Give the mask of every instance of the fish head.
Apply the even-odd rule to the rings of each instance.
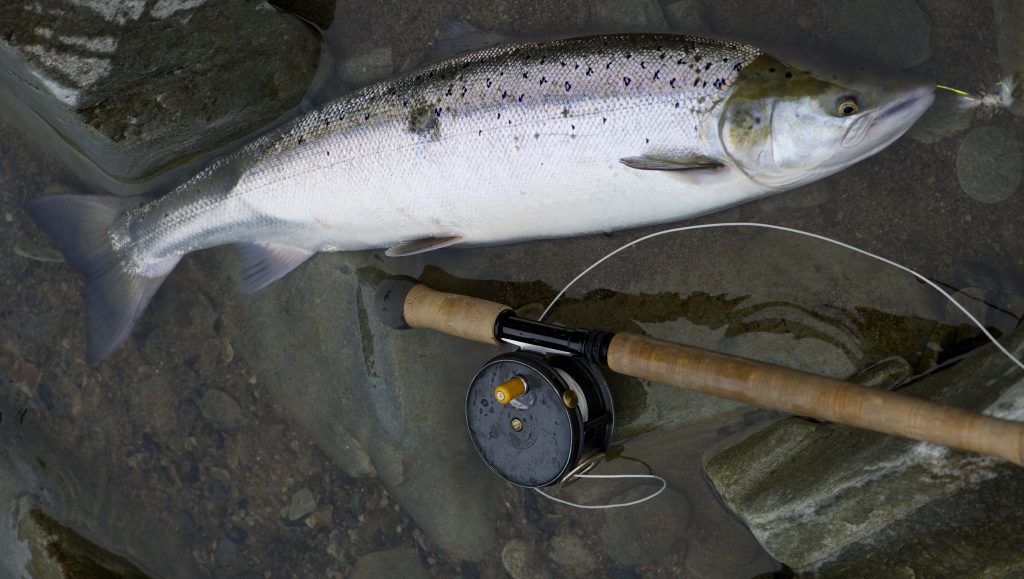
[[[741,71],[724,106],[720,119],[719,133],[724,151],[734,164],[751,179],[771,189],[788,189],[819,179],[839,171],[882,150],[907,131],[934,101],[934,84],[899,72],[880,72],[858,68],[846,69],[761,56]]]

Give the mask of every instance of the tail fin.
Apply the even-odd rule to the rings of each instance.
[[[95,364],[106,358],[128,337],[135,322],[140,316],[166,276],[144,277],[127,272],[112,246],[109,231],[117,218],[126,210],[138,205],[138,199],[106,196],[54,195],[30,200],[25,207],[46,233],[56,240],[65,258],[85,276],[86,283],[83,293],[85,299],[88,331],[88,363]]]

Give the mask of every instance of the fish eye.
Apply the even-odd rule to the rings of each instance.
[[[857,102],[853,97],[846,97],[840,101],[837,107],[837,111],[840,116],[847,117],[857,113],[859,109]]]

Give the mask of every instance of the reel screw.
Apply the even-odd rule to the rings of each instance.
[[[527,390],[527,385],[525,381],[522,377],[517,375],[500,385],[494,389],[494,396],[497,401],[502,404],[507,404],[516,398],[523,395]]]
[[[576,407],[578,403],[578,396],[573,390],[567,390],[562,393],[562,400],[565,407],[569,409],[572,409]]]
[[[513,418],[510,423],[513,430],[517,432],[521,431],[523,428],[523,422],[518,418]]]

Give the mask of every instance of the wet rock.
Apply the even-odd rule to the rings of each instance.
[[[591,7],[591,25],[596,28],[611,31],[661,31],[669,29],[660,5],[654,0],[596,0]]]
[[[298,19],[261,2],[185,0],[102,2],[65,2],[58,0],[41,0],[28,6],[9,2],[0,6],[1,76],[18,78],[19,82],[5,83],[19,98],[108,173],[125,180],[144,178],[183,156],[214,148],[265,124],[299,102],[315,71],[321,45],[314,31]]]
[[[544,566],[542,556],[535,546],[527,540],[520,538],[514,538],[507,542],[501,551],[501,562],[505,570],[512,579],[529,579],[533,578],[542,579],[551,577],[551,573]]]
[[[1024,5],[1015,0],[993,0],[994,23],[1000,64],[1004,76],[1012,76],[1019,82],[1024,80]],[[1017,101],[1010,110],[1018,116],[1024,116],[1024,94],[1019,84],[1016,94]]]
[[[727,504],[744,520],[761,543],[776,558],[796,571],[838,575],[852,572],[863,577],[887,573],[898,566],[910,576],[956,576],[988,569],[1000,576],[1024,573],[1019,540],[1024,532],[1024,478],[1019,467],[997,459],[833,424],[812,424],[796,419],[783,420],[709,459],[706,474]],[[958,365],[906,387],[903,392],[1013,420],[1024,418],[1024,380],[1007,359],[990,347]],[[1024,329],[1008,340],[1009,349],[1019,357],[1024,351]]]
[[[352,56],[343,60],[339,65],[339,74],[343,80],[356,86],[362,86],[389,78],[393,74],[394,66],[392,59],[392,48],[388,46],[374,49],[368,52]]]
[[[575,574],[583,574],[591,572],[597,567],[599,560],[581,537],[568,531],[557,533],[551,540],[548,553],[551,560],[566,571]]]
[[[848,0],[827,5],[824,12],[827,25],[832,33],[835,46],[841,47],[843,52],[853,56],[876,58],[884,65],[896,68],[907,68],[924,62],[931,56],[931,23],[928,14],[913,0]]]
[[[293,494],[290,501],[289,505],[281,510],[281,516],[289,521],[297,521],[313,512],[316,508],[317,504],[316,499],[311,490],[307,488],[303,488]]]
[[[611,509],[605,512],[605,520],[600,532],[601,541],[607,553],[620,564],[629,565],[651,563],[671,553],[684,538],[683,533],[687,526],[688,500],[674,489],[667,489],[656,498],[628,508]],[[632,489],[616,497],[612,502],[624,502],[638,499],[651,493],[650,487],[645,486]]]
[[[430,577],[415,551],[401,548],[370,553],[359,558],[352,573],[352,579],[376,579],[380,577],[401,577],[405,579],[426,579]]]
[[[215,561],[219,567],[229,567],[234,560],[238,550],[238,545],[231,540],[225,537],[218,544],[215,554]]]
[[[998,203],[1009,198],[1018,191],[1024,171],[1024,152],[1014,130],[1008,127],[994,126],[982,126],[974,129],[963,139],[957,156],[956,167],[959,183],[964,192],[973,199],[986,203]]]
[[[664,16],[670,29],[674,32],[689,33],[694,34],[707,33],[710,29],[706,7],[700,0],[680,0],[663,5]]]
[[[230,395],[220,389],[209,389],[204,393],[199,405],[200,412],[204,418],[218,428],[227,429],[236,428],[244,424],[245,420],[239,405]]]

